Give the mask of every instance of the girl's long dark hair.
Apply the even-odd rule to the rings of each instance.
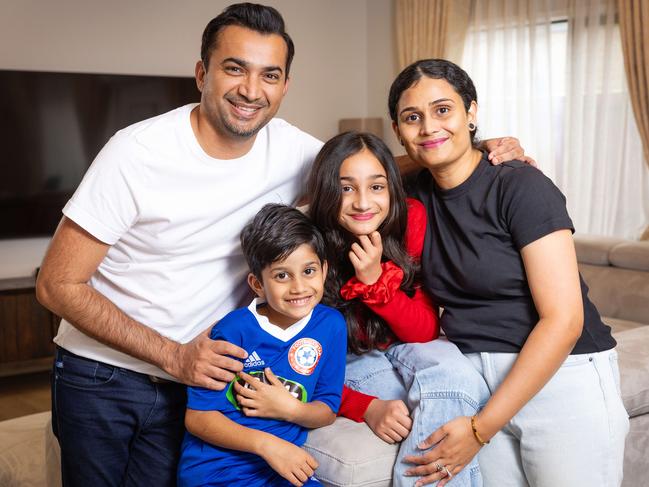
[[[401,289],[409,295],[414,293],[413,285],[419,268],[406,252],[404,240],[407,222],[407,204],[398,167],[389,149],[379,137],[368,133],[346,132],[331,138],[322,148],[316,157],[307,184],[307,194],[310,199],[310,216],[325,236],[329,269],[324,292],[323,303],[339,310],[346,318],[348,333],[348,347],[351,352],[358,354],[374,349],[388,342],[393,336],[389,327],[382,318],[375,314],[357,298],[349,301],[342,298],[339,290],[356,273],[348,255],[352,244],[357,238],[339,225],[342,196],[342,186],[340,180],[340,167],[346,159],[366,149],[376,157],[386,172],[390,202],[390,207],[387,217],[378,229],[382,239],[383,253],[382,261],[391,260],[404,271]]]

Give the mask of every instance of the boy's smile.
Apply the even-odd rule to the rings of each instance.
[[[248,278],[248,282],[257,295],[266,301],[267,305],[259,310],[259,313],[267,317],[271,323],[285,329],[308,315],[311,311],[322,299],[327,268],[326,263],[322,264],[311,246],[307,244],[301,244],[283,260],[274,262],[262,270],[261,281],[251,274]]]

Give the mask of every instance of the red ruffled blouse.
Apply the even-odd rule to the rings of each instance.
[[[383,271],[378,281],[371,285],[366,285],[353,276],[341,289],[341,296],[347,300],[358,298],[375,313],[383,318],[400,342],[426,342],[437,338],[439,334],[438,312],[430,297],[417,285],[414,295],[410,297],[399,288],[403,278],[403,270],[389,260],[381,264]],[[406,252],[419,263],[422,254],[427,220],[425,207],[418,200],[407,198],[408,218],[405,238]],[[353,390],[345,386],[343,390],[341,403],[338,415],[363,423],[363,417],[370,403],[375,397]]]

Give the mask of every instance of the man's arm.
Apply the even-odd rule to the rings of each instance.
[[[152,329],[130,318],[108,299],[88,285],[88,281],[106,255],[110,246],[96,239],[73,221],[64,217],[59,225],[46,254],[37,279],[36,292],[38,300],[46,307],[68,321],[85,334],[111,347],[157,366],[184,383],[219,390],[232,380],[235,373],[242,369],[242,363],[225,355],[243,358],[247,355],[245,351],[224,341],[211,341],[205,332],[184,345],[164,337]]]
[[[254,429],[245,427],[231,420],[218,411],[202,411],[187,409],[185,419],[185,427],[190,433],[208,443],[224,448],[252,453],[261,457],[278,473],[293,485],[300,486],[310,478],[318,466],[317,462],[309,453],[295,445],[271,434]]]

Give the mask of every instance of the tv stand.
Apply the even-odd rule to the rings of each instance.
[[[51,368],[54,350],[53,338],[56,334],[60,319],[37,302],[35,294],[35,277],[15,278],[0,279],[0,376],[5,376],[47,370]]]

